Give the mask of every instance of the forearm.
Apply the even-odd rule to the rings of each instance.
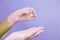
[[[6,20],[1,23],[0,26],[0,38],[8,31],[9,31],[10,28],[16,23],[14,15],[9,15]]]
[[[8,21],[9,20],[7,20],[3,21],[0,25],[0,39],[11,27],[11,26]]]

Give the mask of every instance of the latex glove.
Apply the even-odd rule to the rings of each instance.
[[[35,28],[31,28],[23,31],[14,32],[5,39],[6,40],[30,40],[35,37],[39,35],[40,33],[40,36],[43,31],[44,33],[44,27],[33,27]]]
[[[34,20],[35,18],[35,10],[33,8],[29,7],[25,8],[22,9],[18,10],[17,10],[10,15],[9,15],[7,19],[8,19],[8,21],[11,26],[15,24],[15,23],[21,21],[19,22],[23,21]]]

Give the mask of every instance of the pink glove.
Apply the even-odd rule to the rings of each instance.
[[[25,8],[18,10],[14,12],[10,15],[9,15],[7,19],[8,19],[8,21],[11,26],[15,24],[15,23],[21,21],[19,22],[23,21],[34,20],[35,18],[35,10],[32,8],[28,7],[26,8]]]
[[[40,33],[40,36],[43,31],[44,33],[44,27],[36,27],[32,28],[22,31],[15,32],[8,36],[5,40],[30,40],[35,37],[39,35]]]

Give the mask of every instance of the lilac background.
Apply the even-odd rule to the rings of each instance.
[[[36,11],[37,15],[37,19],[33,21],[24,22],[20,22],[15,25],[14,26],[9,32],[4,35],[5,36],[0,39],[0,40],[4,40],[4,38],[5,38],[13,32],[17,31],[21,30],[20,31],[28,28],[40,26],[44,26],[45,28],[45,32],[41,35],[40,35],[32,40],[60,40],[60,0],[0,0],[0,21],[2,21],[6,19],[8,15],[18,9],[20,9],[26,7],[31,7],[35,8],[37,12]]]

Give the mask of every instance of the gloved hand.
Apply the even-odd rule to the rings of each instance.
[[[23,31],[14,32],[5,39],[6,40],[30,40],[35,37],[39,35],[40,33],[40,36],[43,31],[44,33],[44,27],[33,27],[35,28],[31,28]]]
[[[19,22],[23,21],[34,20],[35,18],[35,10],[33,8],[29,7],[25,8],[22,9],[18,10],[17,10],[10,15],[9,15],[7,19],[8,19],[8,21],[11,26],[15,24],[15,23],[21,21]]]

